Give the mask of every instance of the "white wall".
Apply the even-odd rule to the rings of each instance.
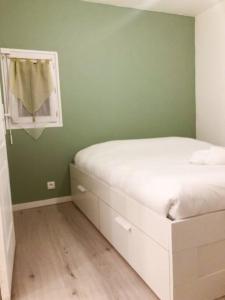
[[[197,131],[197,138],[225,146],[225,0],[224,0],[196,17],[196,97]]]

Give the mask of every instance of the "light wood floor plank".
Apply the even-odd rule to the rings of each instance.
[[[76,208],[70,203],[21,211],[15,213],[15,221],[17,244],[13,285],[13,300],[68,300],[72,299],[89,300],[135,300],[139,299],[144,300],[156,300],[158,299],[147,286],[102,236]]]

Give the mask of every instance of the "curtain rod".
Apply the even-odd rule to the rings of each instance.
[[[14,57],[9,55],[11,54],[7,53],[1,53],[0,56],[9,58],[10,59],[17,59],[26,60],[37,61],[41,60],[40,61],[42,60],[47,61],[52,61],[52,59],[50,58],[31,58],[25,57],[27,58],[23,57]]]
[[[52,59],[40,58],[31,58],[17,57],[12,57],[8,56],[9,59],[13,59],[24,60],[37,61],[35,62],[40,61],[52,61]]]

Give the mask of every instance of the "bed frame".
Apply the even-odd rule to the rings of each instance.
[[[143,279],[161,300],[212,300],[225,295],[225,211],[218,212],[179,221],[172,221],[155,213],[135,200],[112,188],[102,181],[80,171],[75,165],[71,164],[70,168],[72,193],[73,201],[88,218],[126,260]]]

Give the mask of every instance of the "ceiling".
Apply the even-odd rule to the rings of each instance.
[[[83,1],[112,5],[124,7],[136,8],[137,9],[155,11],[176,14],[190,16],[195,16],[212,6],[219,2],[221,0],[85,0]]]

